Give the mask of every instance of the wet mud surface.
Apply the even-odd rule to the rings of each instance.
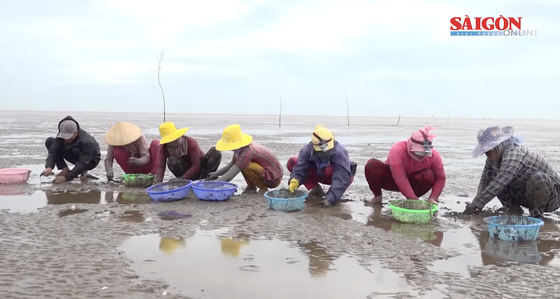
[[[459,214],[474,195],[484,160],[470,157],[478,128],[495,124],[489,120],[452,120],[449,126],[436,127],[436,145],[443,157],[449,182],[440,199],[440,211],[431,225],[411,225],[393,222],[388,205],[366,206],[362,200],[372,198],[363,174],[363,166],[370,157],[384,159],[392,143],[408,137],[414,129],[432,123],[431,119],[402,119],[399,126],[395,127],[396,119],[356,118],[350,128],[345,127],[345,119],[310,117],[283,117],[285,122],[279,130],[276,117],[261,117],[168,115],[179,126],[190,126],[189,134],[197,139],[205,151],[218,140],[222,129],[229,124],[237,123],[257,141],[275,151],[283,163],[297,154],[315,124],[320,123],[332,129],[339,141],[347,146],[353,161],[359,164],[357,176],[340,205],[329,209],[313,207],[310,200],[302,212],[288,213],[270,210],[264,198],[257,195],[239,195],[245,185],[241,176],[232,181],[241,187],[233,198],[224,202],[203,202],[190,195],[184,200],[171,203],[153,203],[141,188],[129,188],[105,181],[102,163],[91,173],[100,178],[54,185],[46,178],[39,178],[46,153],[43,140],[55,134],[58,120],[65,117],[65,113],[2,112],[0,119],[0,167],[25,167],[32,170],[28,184],[0,186],[0,208],[2,264],[0,298],[266,298],[517,298],[520,293],[529,298],[556,298],[560,260],[556,257],[560,242],[560,226],[557,214],[548,215],[537,241],[524,243],[503,242],[490,239],[482,218],[493,214],[501,205],[493,200],[482,215],[466,216]],[[148,139],[155,139],[161,116],[134,114],[95,114],[73,113],[83,128],[96,136],[104,151],[103,134],[116,120],[133,121],[143,129]],[[498,121],[498,125],[512,125],[524,136],[526,145],[550,160],[558,168],[558,139],[553,132],[554,122],[517,121]],[[385,192],[385,201],[400,198],[400,194]],[[229,161],[232,153],[225,153],[223,163]],[[285,181],[280,187],[285,187],[289,173],[285,170]],[[116,166],[116,175],[123,174]]]

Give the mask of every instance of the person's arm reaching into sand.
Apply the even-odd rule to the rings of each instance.
[[[433,150],[433,155],[431,159],[433,159],[431,167],[435,177],[435,182],[432,188],[432,191],[428,199],[433,203],[437,203],[446,183],[446,175],[444,170],[444,166],[440,155],[437,151]]]

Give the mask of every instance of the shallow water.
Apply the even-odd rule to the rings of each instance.
[[[359,262],[347,256],[332,256],[317,242],[304,243],[275,240],[251,240],[250,236],[241,236],[234,238],[218,237],[214,231],[199,231],[191,238],[163,238],[156,234],[132,237],[119,248],[135,261],[135,267],[139,272],[148,273],[155,278],[164,278],[170,285],[171,291],[176,290],[194,297],[215,298],[233,297],[238,298],[364,298],[374,293],[380,293],[385,295],[414,292],[404,277],[379,265],[367,269],[361,266]]]
[[[67,113],[2,112],[0,128],[0,167],[23,167],[33,170],[27,184],[0,186],[1,254],[5,257],[2,262],[0,298],[33,298],[38,292],[50,298],[157,298],[166,292],[166,298],[220,298],[235,293],[235,297],[312,297],[316,295],[331,298],[514,298],[520,294],[530,294],[542,299],[557,291],[559,260],[555,258],[560,242],[559,219],[556,214],[549,215],[536,242],[524,244],[503,243],[489,239],[483,219],[502,205],[495,199],[482,215],[466,216],[459,214],[474,196],[484,161],[470,156],[478,129],[495,121],[453,119],[451,125],[436,127],[436,146],[443,158],[448,180],[440,201],[440,210],[432,224],[420,226],[394,222],[385,201],[400,198],[398,193],[384,191],[385,205],[367,207],[362,201],[372,197],[363,173],[363,166],[369,158],[385,159],[390,146],[420,127],[432,123],[432,119],[402,118],[398,127],[395,118],[356,118],[348,128],[345,119],[318,117],[287,117],[281,128],[269,116],[218,116],[168,115],[178,127],[190,126],[189,135],[196,137],[204,151],[214,145],[226,123],[237,123],[258,142],[273,150],[283,164],[298,153],[316,124],[321,123],[331,129],[359,166],[354,182],[344,195],[344,203],[331,209],[313,208],[311,200],[302,212],[288,213],[270,210],[263,197],[238,195],[246,184],[240,175],[231,182],[240,185],[237,195],[223,203],[201,201],[192,196],[175,203],[153,203],[143,188],[129,188],[106,181],[102,163],[90,172],[101,179],[52,185],[52,178],[40,178],[45,156],[44,139],[55,134],[57,121]],[[554,167],[560,167],[560,138],[551,132],[560,123],[511,120],[502,122],[515,126],[533,139],[526,144],[553,163]],[[85,129],[101,140],[106,129],[117,120],[130,121],[140,125],[149,140],[157,138],[160,116],[145,114],[73,114]],[[227,254],[221,251],[222,238],[245,241]],[[284,180],[280,187],[286,187],[289,174],[284,168]],[[231,160],[231,153],[224,152],[223,164]],[[239,242],[225,241],[228,249]],[[248,282],[272,281],[274,285]],[[115,175],[123,174],[115,163]],[[104,154],[107,145],[100,141]],[[172,178],[168,170],[165,179]]]

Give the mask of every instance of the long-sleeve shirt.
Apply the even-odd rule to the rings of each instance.
[[[434,172],[435,178],[435,183],[430,194],[430,198],[438,199],[442,192],[446,181],[446,175],[441,157],[437,150],[432,149],[432,157],[426,157],[421,161],[417,161],[410,156],[407,146],[407,140],[396,143],[392,146],[389,152],[389,154],[385,163],[389,165],[391,170],[392,176],[399,190],[406,198],[413,199],[418,199],[412,188],[408,179],[408,175],[415,173],[424,169],[430,169]]]
[[[493,163],[487,160],[479,186],[478,193],[472,202],[481,209],[490,201],[506,188],[510,188],[524,194],[528,181],[535,172],[541,172],[549,176],[554,184],[560,188],[560,176],[546,160],[522,146],[517,144],[513,144],[505,147],[500,161]],[[555,210],[560,208],[560,203],[557,199],[548,203],[548,210]],[[485,174],[491,169],[499,170],[495,177],[490,182]]]
[[[347,150],[339,143],[335,140],[334,153],[329,160],[325,161],[320,160],[314,153],[313,147],[311,143],[309,143],[303,147],[299,154],[297,164],[292,168],[291,178],[294,178],[301,182],[305,180],[308,169],[313,167],[317,169],[317,175],[324,178],[324,170],[331,164],[333,168],[333,170],[331,186],[328,191],[325,198],[326,199],[333,204],[339,201],[351,183],[352,172],[351,167],[351,161]]]
[[[75,122],[78,130],[78,134],[72,143],[66,143],[63,139],[57,138],[54,143],[48,151],[48,155],[46,159],[45,168],[54,168],[55,162],[59,159],[63,159],[65,153],[69,154],[73,152],[76,147],[80,153],[79,158],[74,167],[65,175],[66,181],[70,181],[76,178],[85,171],[89,165],[93,164],[97,165],[101,159],[100,148],[99,144],[93,136],[81,128],[79,123],[75,119],[70,116],[67,116],[59,122],[59,124],[66,120],[71,120]]]
[[[234,156],[236,160],[234,165],[243,170],[252,162],[253,162],[263,167],[263,177],[266,181],[274,183],[282,179],[283,175],[283,167],[274,153],[265,147],[257,143],[253,142],[247,146],[242,148],[235,152]]]
[[[186,143],[187,152],[186,155],[182,156],[188,163],[190,167],[182,176],[183,179],[187,179],[192,177],[200,171],[201,167],[201,161],[204,156],[204,153],[195,139],[187,136],[183,136],[182,141]],[[164,145],[160,145],[159,152],[159,159],[157,172],[156,177],[156,181],[162,181],[165,173],[167,160],[169,153],[167,149],[167,144],[162,144]]]
[[[142,134],[137,140],[129,144],[122,146],[121,147],[128,151],[132,157],[136,157],[139,161],[139,165],[144,165],[150,162],[149,147],[145,135]],[[105,170],[108,171],[114,170],[113,169],[114,156],[113,153],[115,146],[108,146],[107,150],[107,154],[104,162],[105,164]]]

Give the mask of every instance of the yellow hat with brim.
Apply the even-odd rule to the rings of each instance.
[[[312,133],[311,140],[314,150],[320,152],[329,150],[334,148],[334,142],[335,144],[334,135],[329,130],[319,125],[317,125],[314,132]]]
[[[226,127],[223,131],[222,138],[217,142],[215,148],[219,151],[233,151],[248,145],[252,142],[253,138],[250,135],[242,133],[241,127],[237,124]]]
[[[160,125],[159,130],[161,138],[160,143],[160,145],[175,141],[176,140],[184,135],[189,129],[188,127],[184,128],[178,129],[175,127],[174,123],[170,122],[167,122]]]
[[[119,121],[112,126],[105,134],[104,140],[108,145],[113,146],[122,146],[130,144],[137,140],[142,134],[142,130],[137,126],[133,124],[125,122]]]

